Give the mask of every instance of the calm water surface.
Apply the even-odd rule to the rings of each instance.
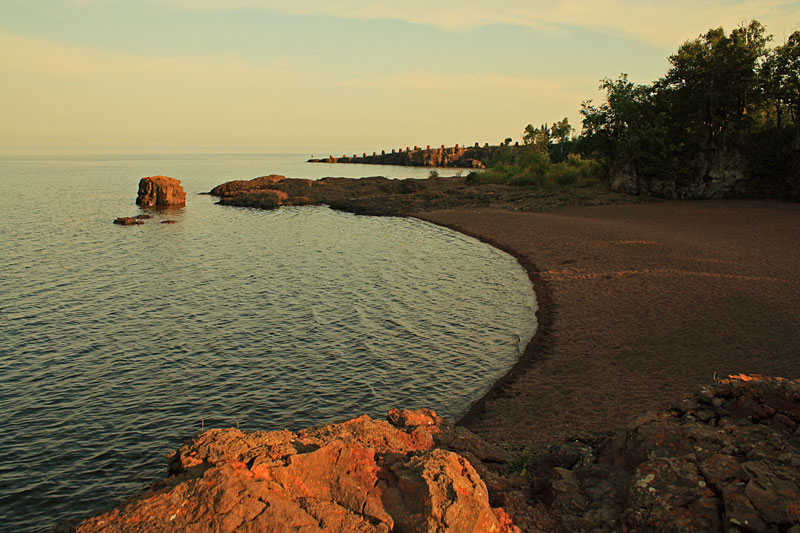
[[[367,413],[380,418],[391,406],[428,407],[455,419],[512,364],[533,333],[536,304],[527,275],[513,258],[474,239],[414,219],[359,217],[317,206],[263,211],[217,206],[213,197],[197,195],[224,181],[277,173],[298,177],[385,175],[392,177],[425,177],[426,169],[303,164],[304,155],[246,156],[131,156],[80,158],[0,158],[0,475],[0,529],[10,531],[45,530],[60,518],[78,518],[110,506],[165,474],[164,455],[202,428],[238,426],[244,430],[304,427]],[[186,209],[159,212],[143,226],[123,227],[110,224],[115,217],[140,214],[133,202],[140,176],[163,174],[181,179],[188,196]],[[168,217],[178,224],[159,224]]]

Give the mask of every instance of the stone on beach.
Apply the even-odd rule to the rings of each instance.
[[[151,177],[145,177],[140,180],[138,193],[136,204],[145,207],[170,206],[179,207],[185,206],[185,200],[186,196],[179,180],[170,177],[162,176],[155,176]]]

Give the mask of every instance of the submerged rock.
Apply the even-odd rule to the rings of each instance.
[[[295,432],[283,431],[245,433],[236,429],[213,429],[200,434],[169,457],[169,477],[116,509],[87,520],[79,525],[76,531],[154,531],[177,530],[206,531],[411,531],[506,532],[519,531],[503,509],[491,507],[489,490],[477,471],[487,469],[482,461],[490,462],[505,457],[504,452],[461,428],[455,428],[429,410],[407,411],[391,410],[388,422],[364,417]]]
[[[136,204],[144,207],[163,206],[169,206],[180,207],[185,205],[185,193],[181,185],[179,180],[170,177],[162,176],[155,176],[153,177],[145,177],[140,180],[138,193]]]
[[[144,224],[144,221],[137,217],[119,217],[113,221],[114,224],[123,225],[137,225]]]

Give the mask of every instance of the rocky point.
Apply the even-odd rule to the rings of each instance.
[[[118,508],[80,523],[76,531],[308,531],[398,531],[519,532],[503,509],[491,506],[489,489],[478,472],[487,470],[485,463],[502,463],[508,459],[504,451],[482,441],[465,429],[453,426],[429,410],[391,410],[386,421],[374,420],[365,415],[348,421],[295,432],[283,431],[245,433],[235,429],[214,429],[201,434],[169,456],[168,478]]]
[[[577,435],[566,441],[523,450],[513,455],[444,420],[429,410],[391,410],[385,422],[367,416],[299,431],[243,432],[236,429],[215,429],[203,432],[169,456],[168,477],[116,508],[78,524],[77,531],[249,531],[552,532],[589,531],[602,532],[684,532],[695,531],[800,533],[800,380],[738,375],[703,387],[666,412],[644,414],[614,433]]]
[[[591,205],[640,202],[642,198],[599,190],[595,188],[570,191],[546,191],[514,186],[489,184],[469,185],[464,177],[435,177],[427,179],[390,179],[383,177],[368,177],[356,179],[331,177],[315,180],[288,178],[278,175],[270,175],[247,180],[237,180],[221,184],[208,193],[220,198],[219,203],[223,205],[269,209],[285,206],[326,205],[334,209],[365,215],[404,215],[425,210],[448,209],[467,206],[494,207],[516,210],[537,211],[568,204]]]

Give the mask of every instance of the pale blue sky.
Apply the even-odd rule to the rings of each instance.
[[[314,0],[139,0],[4,0],[0,7],[0,148],[4,150],[138,150],[323,150],[356,152],[411,145],[497,142],[508,136],[518,138],[527,123],[551,122],[566,116],[577,126],[580,101],[598,97],[598,80],[627,72],[634,81],[649,82],[666,72],[668,55],[682,42],[716,25],[728,29],[752,17],[762,21],[779,42],[800,24],[800,2],[711,0],[698,7],[694,1],[579,0],[554,4],[532,0],[507,0],[493,3],[443,0],[432,6],[424,2],[344,1],[335,4]]]

